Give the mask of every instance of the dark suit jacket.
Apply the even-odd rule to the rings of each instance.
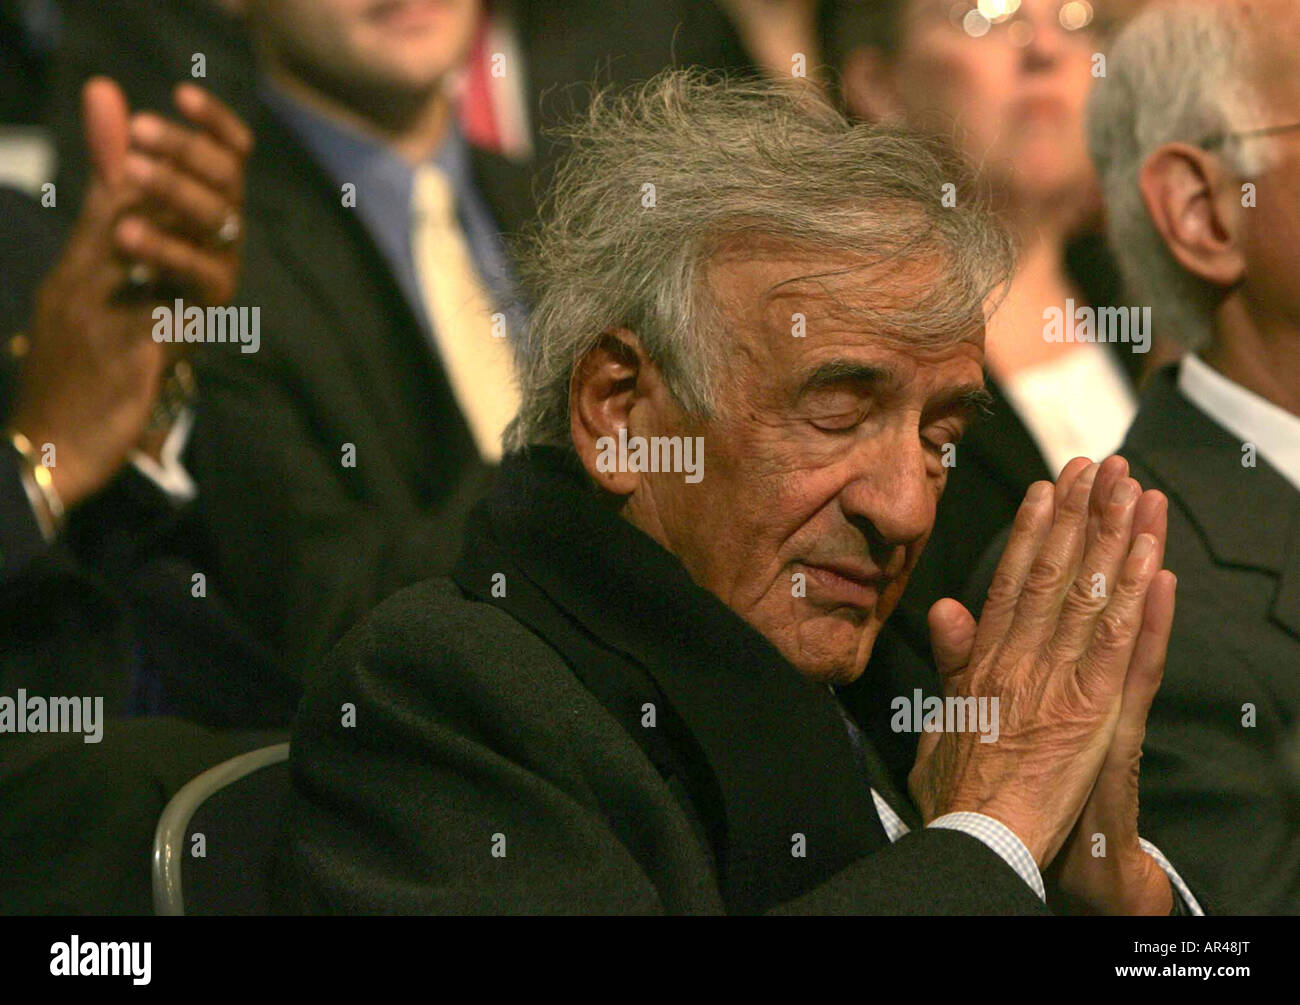
[[[1300,626],[1300,493],[1261,458],[1253,469],[1242,466],[1243,444],[1185,399],[1176,388],[1176,370],[1170,367],[1154,377],[1122,451],[1141,485],[1163,491],[1170,500],[1166,564],[1178,577],[1176,618],[1164,680],[1149,720],[1141,776],[1142,831],[1174,860],[1209,910],[1223,913],[1300,913]],[[1243,724],[1247,703],[1255,708],[1255,724]]]
[[[309,682],[294,738],[295,805],[281,861],[282,909],[308,912],[675,913],[763,912],[985,913],[1045,911],[1023,881],[983,843],[965,834],[920,828],[890,846],[869,797],[871,784],[909,817],[916,811],[893,790],[868,749],[860,767],[831,693],[800,676],[763,637],[690,578],[678,561],[596,498],[575,458],[553,447],[508,456],[495,494],[477,511],[453,581],[433,580],[391,598],[347,638]],[[355,707],[355,727],[345,722],[346,702]]]
[[[294,672],[318,659],[361,615],[395,589],[451,568],[465,512],[489,479],[437,358],[388,265],[353,210],[342,207],[341,192],[294,137],[269,112],[256,121],[258,144],[248,170],[247,245],[239,302],[261,310],[261,350],[246,355],[231,345],[208,346],[200,358],[201,420],[209,434],[190,459],[200,488],[200,505],[217,551],[217,579],[242,614]],[[529,174],[501,159],[475,153],[476,180],[505,232],[518,228],[529,214]],[[347,444],[355,449],[355,466],[344,466]]]

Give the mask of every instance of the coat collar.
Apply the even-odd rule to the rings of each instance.
[[[1262,570],[1280,579],[1270,614],[1273,619],[1300,638],[1300,494],[1261,457],[1253,468],[1242,466],[1242,443],[1194,406],[1177,390],[1176,367],[1164,368],[1152,378],[1122,452],[1152,471],[1160,483],[1159,488],[1185,510],[1217,564]]]
[[[755,912],[805,893],[886,841],[835,701],[828,689],[805,680],[768,641],[713,595],[695,584],[675,557],[608,508],[596,495],[575,457],[560,448],[533,447],[504,459],[495,493],[476,511],[454,579],[469,593],[502,606],[556,647],[598,698],[611,684],[593,677],[619,672],[617,663],[600,666],[584,651],[593,641],[644,671],[663,695],[704,761],[719,798],[721,818],[709,824],[724,897],[733,911]],[[489,580],[494,561],[508,561],[527,581],[525,589],[492,599]],[[534,590],[569,620],[572,629],[564,633],[528,599]],[[801,833],[807,857],[791,854]]]

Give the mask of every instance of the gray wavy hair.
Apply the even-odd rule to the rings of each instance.
[[[730,79],[698,70],[670,70],[627,92],[598,94],[584,115],[561,133],[570,145],[542,209],[540,226],[514,248],[525,294],[533,306],[529,325],[513,342],[523,404],[505,436],[507,450],[535,443],[569,447],[569,388],[573,367],[608,332],[622,326],[635,333],[686,414],[705,419],[715,414],[715,389],[729,338],[703,279],[705,264],[721,244],[752,234],[787,241],[795,248],[859,255],[868,263],[925,259],[942,263],[944,278],[911,302],[854,308],[864,324],[884,337],[937,347],[967,335],[992,291],[1005,282],[1014,265],[1014,247],[963,159],[944,141],[891,128],[852,124],[802,84]]]
[[[1194,144],[1240,129],[1265,124],[1261,103],[1245,76],[1252,59],[1250,34],[1222,6],[1182,1],[1151,6],[1126,26],[1107,55],[1107,72],[1091,93],[1087,117],[1090,151],[1106,196],[1110,242],[1129,292],[1151,307],[1159,330],[1192,351],[1202,347],[1212,338],[1212,290],[1176,262],[1147,213],[1137,181],[1143,163],[1159,146],[1174,142]],[[1268,147],[1256,139],[1245,143],[1227,142],[1217,152],[1242,179],[1254,177],[1268,164]]]

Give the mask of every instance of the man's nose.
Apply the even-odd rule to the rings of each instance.
[[[909,434],[875,438],[861,447],[854,459],[855,467],[852,478],[841,491],[841,504],[849,520],[858,525],[878,544],[893,547],[905,547],[928,534],[934,525],[937,491],[934,480],[928,472],[926,455],[916,431],[912,430]]]
[[[1044,14],[1021,22],[1021,30],[1025,33],[1022,43],[1025,68],[1040,71],[1052,68],[1061,60],[1065,43],[1065,30],[1057,20],[1057,16],[1054,11],[1051,15]]]

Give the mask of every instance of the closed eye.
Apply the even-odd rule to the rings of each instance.
[[[848,433],[862,424],[870,410],[865,403],[859,402],[856,407],[833,410],[822,408],[809,417],[809,423],[824,433]]]
[[[824,432],[833,433],[849,432],[859,426],[865,419],[870,410],[869,402],[858,396],[847,392],[835,392],[819,396],[826,400],[816,402],[809,410],[808,422],[816,428]]]
[[[951,444],[955,446],[961,441],[965,433],[965,425],[961,423],[951,423],[932,426],[923,431],[922,440],[927,449],[940,453],[946,445]]]
[[[821,417],[811,420],[811,424],[820,431],[831,433],[840,433],[852,431],[861,423],[863,416],[857,413],[833,417]]]

